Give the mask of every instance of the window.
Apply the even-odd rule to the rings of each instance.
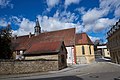
[[[63,48],[65,47],[61,46],[62,51],[65,49]]]
[[[82,52],[83,56],[85,54],[85,50],[83,45],[82,47]]]
[[[65,62],[65,60],[64,55],[61,55],[61,63],[64,64]]]
[[[21,56],[23,53],[23,51],[21,49],[20,52]]]
[[[91,46],[89,46],[89,51],[91,56]]]

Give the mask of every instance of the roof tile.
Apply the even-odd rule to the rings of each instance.
[[[66,47],[67,46],[71,46],[75,44],[75,28],[69,28],[71,29],[67,29],[55,31],[47,32],[38,34],[40,35],[34,36],[33,35],[30,39],[28,35],[24,36],[22,36],[18,37],[15,41],[14,38],[12,42],[15,44],[17,44],[15,48],[15,50],[17,50],[26,49],[26,50],[32,46],[34,44],[38,42],[51,42],[60,41],[64,41]]]
[[[61,47],[62,43],[61,41],[57,41],[55,42],[39,42],[34,44],[28,49],[27,50],[26,52],[25,50],[25,54],[34,54],[47,53],[51,53],[49,52],[54,53],[59,52]]]
[[[76,37],[75,44],[82,44],[80,45],[85,44],[93,44],[93,43],[90,39],[86,33],[78,33],[80,34],[76,34]]]

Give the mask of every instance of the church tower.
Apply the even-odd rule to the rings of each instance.
[[[34,30],[35,32],[34,31],[35,36],[39,35],[41,32],[41,28],[37,17],[36,22],[36,27],[35,25]]]

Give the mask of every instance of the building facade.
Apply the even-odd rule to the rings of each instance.
[[[63,68],[67,67],[67,50],[66,49],[63,41],[56,41],[54,42],[39,42],[33,45],[23,53],[24,59],[25,60],[38,60],[53,61],[58,61],[58,67],[59,69],[63,69]]]
[[[92,42],[86,33],[79,33],[81,34],[76,34],[76,43],[75,41],[76,46],[75,44],[76,50],[76,54],[77,62],[78,64],[82,64],[91,63],[95,61],[94,48],[94,46]]]
[[[116,22],[116,24],[107,32],[107,36],[109,37],[107,37],[108,41],[108,46],[110,50],[110,54],[112,62],[120,64],[120,18],[118,22]]]
[[[97,46],[97,51],[99,55],[100,56],[106,58],[110,58],[110,54],[109,50],[107,46],[107,44],[102,44]]]

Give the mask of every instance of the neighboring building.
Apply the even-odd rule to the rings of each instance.
[[[100,55],[102,57],[106,58],[110,58],[110,53],[108,49],[106,44],[102,44],[97,46],[97,51]]]
[[[67,67],[67,51],[65,47],[64,42],[58,41],[54,42],[39,42],[35,44],[34,44],[28,49],[23,53],[23,55],[26,61],[27,60],[41,60],[39,59],[44,60],[50,60],[48,61],[53,60],[54,60],[58,61],[59,65],[58,64],[59,69],[63,69],[63,68]]]
[[[20,54],[22,54],[27,50],[33,45],[39,42],[51,42],[60,41],[64,41],[68,54],[67,55],[67,63],[70,64],[74,64],[76,63],[75,60],[76,62],[75,57],[76,59],[74,47],[75,47],[75,28],[73,28],[61,30],[54,31],[41,33],[42,32],[38,30],[41,30],[38,20],[36,21],[35,32],[35,36],[30,33],[29,35],[22,36],[16,37],[16,35],[12,41],[15,52],[14,50],[14,54],[19,54],[17,53],[23,52]],[[41,46],[40,44],[39,46]]]
[[[76,43],[75,41],[76,46],[75,44],[76,50],[76,54],[77,62],[78,64],[85,63],[90,63],[94,61],[95,61],[94,50],[94,46],[92,42],[86,33],[78,33],[80,34],[76,34]]]
[[[108,46],[110,50],[110,54],[112,62],[120,64],[120,18],[118,22],[116,22],[116,24],[107,32],[108,38],[107,36],[108,42]]]

